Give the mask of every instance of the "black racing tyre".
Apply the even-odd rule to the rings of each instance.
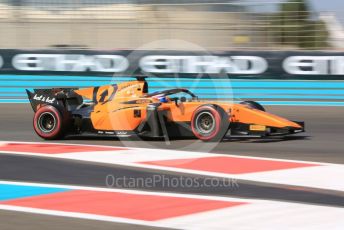
[[[255,109],[262,111],[266,111],[264,107],[260,104],[258,102],[252,101],[244,101],[239,104],[250,106],[248,107]]]
[[[42,107],[37,110],[34,116],[33,121],[33,126],[36,133],[42,138],[48,140],[54,140],[63,138],[65,132],[63,131],[65,130],[64,125],[63,118],[60,112],[55,107],[48,105]]]
[[[211,141],[212,142],[221,141],[227,132],[229,127],[229,119],[228,115],[221,107],[214,105],[202,105],[195,110],[192,116],[191,121],[191,126],[193,134],[199,139],[207,142]]]

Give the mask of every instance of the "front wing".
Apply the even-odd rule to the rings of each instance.
[[[229,135],[231,136],[250,137],[259,137],[278,136],[282,136],[295,134],[303,132],[305,132],[305,123],[300,121],[293,121],[301,126],[301,128],[289,127],[277,128],[279,127],[271,127],[262,125],[258,125],[241,123],[232,123],[230,127]]]

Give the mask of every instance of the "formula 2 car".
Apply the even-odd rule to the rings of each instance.
[[[27,91],[28,97],[34,112],[33,126],[36,133],[44,139],[60,139],[68,135],[80,135],[91,134],[122,137],[142,136],[155,138],[162,137],[195,137],[203,141],[221,141],[225,136],[262,137],[276,135],[286,135],[304,132],[304,123],[292,121],[269,113],[259,104],[253,101],[246,101],[239,103],[229,103],[213,101],[203,101],[187,89],[183,88],[176,88],[155,92],[148,93],[148,83],[144,77],[139,77],[132,81],[116,84],[94,87],[77,89],[69,88],[37,89],[33,92]]]

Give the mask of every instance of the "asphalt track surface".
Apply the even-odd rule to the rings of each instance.
[[[336,163],[344,164],[344,124],[343,119],[344,107],[267,107],[267,111],[295,120],[302,120],[306,122],[306,133],[294,137],[266,139],[229,139],[217,144],[212,152],[216,153],[290,159]],[[37,157],[30,157],[3,155],[0,159],[0,180],[7,180],[93,186],[104,187],[106,175],[110,174],[123,175],[130,177],[149,177],[158,173],[170,177],[180,176],[181,174],[139,169],[113,165],[114,166],[71,161],[67,160],[45,159]],[[260,183],[249,181],[238,181],[239,187],[230,189],[221,187],[197,189],[189,188],[166,188],[159,185],[149,190],[158,191],[169,191],[185,193],[210,194],[215,195],[266,199],[344,207],[344,193],[321,190],[313,190]],[[96,225],[98,229],[137,229],[141,226],[56,217],[0,211],[0,229],[19,229],[23,226],[30,226],[34,229],[47,226],[60,226],[55,229],[95,229],[91,227]],[[29,104],[0,104],[0,140],[15,141],[33,141],[38,142],[42,140],[36,136],[32,128],[32,119],[33,113]],[[123,142],[113,138],[78,138],[74,137],[60,142],[83,144],[110,145],[117,146],[128,145],[138,147],[151,147],[155,148],[184,149],[199,151],[205,150],[199,145],[192,145],[195,140],[172,140],[168,145],[163,141]],[[11,216],[15,221],[7,221]],[[190,178],[194,175],[182,175]]]
[[[118,229],[137,230],[148,230],[163,229],[161,228],[148,227],[139,225],[127,224],[108,222],[89,220],[81,220],[73,218],[53,216],[48,216],[36,214],[15,212],[7,211],[0,211],[0,222],[1,220],[0,228],[3,230],[16,230],[20,229],[31,230],[58,230],[62,229],[85,230],[114,230]]]

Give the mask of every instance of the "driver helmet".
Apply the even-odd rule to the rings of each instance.
[[[160,94],[153,97],[158,100],[162,103],[164,103],[168,102],[168,100],[166,96],[162,94]]]
[[[159,100],[161,103],[165,103],[169,101],[167,99],[164,95],[163,97],[160,97]]]

